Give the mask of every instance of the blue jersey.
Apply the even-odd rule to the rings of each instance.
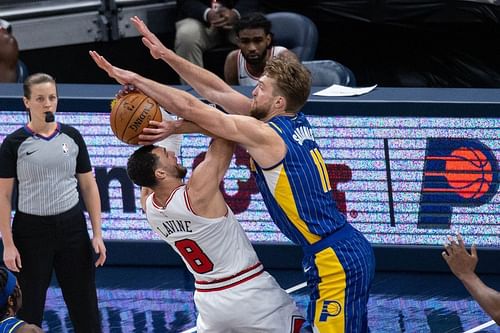
[[[0,333],[9,333],[16,332],[19,328],[25,324],[26,323],[22,320],[18,319],[14,317],[8,317],[0,322]]]
[[[314,139],[311,126],[302,112],[294,116],[278,116],[271,119],[269,124],[283,139],[287,147],[287,152],[283,160],[273,167],[264,169],[254,163],[257,184],[272,218],[278,227],[292,242],[304,246],[313,244],[340,229],[346,222],[345,216],[339,211],[333,198],[327,169],[317,144]]]

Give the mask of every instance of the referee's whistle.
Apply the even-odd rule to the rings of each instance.
[[[46,123],[50,123],[55,121],[55,117],[53,113],[49,111],[48,111],[46,112],[45,113],[45,119]]]

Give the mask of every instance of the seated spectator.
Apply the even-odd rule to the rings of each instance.
[[[0,270],[0,332],[31,333],[43,333],[42,329],[35,325],[26,323],[22,320],[16,318],[15,315],[22,305],[22,294],[16,278],[12,273],[5,268],[1,267]]]
[[[11,27],[10,23],[4,20],[0,19],[0,82],[8,83],[12,83],[17,82],[17,67],[19,52],[17,41],[11,33]]]
[[[248,0],[237,0],[233,1],[223,0],[216,1],[212,0],[184,0],[178,2],[178,20],[176,23],[175,52],[182,57],[199,66],[203,67],[203,53],[208,50],[220,45],[231,43],[236,43],[233,31],[232,33],[233,26],[239,19],[241,14],[252,11],[256,9],[256,1]]]
[[[298,60],[294,53],[281,46],[273,46],[271,28],[271,22],[261,13],[252,13],[242,17],[235,25],[234,29],[237,39],[237,45],[239,49],[229,53],[225,61],[224,72],[225,81],[231,85],[255,86],[258,80],[263,73],[267,60],[278,55],[282,57],[289,57]]]
[[[474,244],[471,248],[471,254],[466,250],[464,242],[460,234],[458,234],[456,242],[452,236],[448,236],[448,242],[445,246],[445,251],[442,252],[442,256],[456,277],[460,280],[471,295],[478,303],[485,312],[492,317],[495,322],[500,326],[500,292],[486,286],[474,272],[478,261],[477,251]]]

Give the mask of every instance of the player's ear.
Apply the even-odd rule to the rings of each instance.
[[[156,179],[161,179],[165,178],[167,174],[166,175],[166,171],[162,168],[158,168],[154,171]]]
[[[284,97],[282,96],[277,96],[276,100],[275,98],[275,103],[274,103],[276,108],[281,109],[287,110],[286,109],[286,101]]]

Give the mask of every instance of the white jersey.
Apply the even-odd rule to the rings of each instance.
[[[278,284],[272,276],[265,271],[243,229],[228,206],[228,215],[218,218],[206,218],[196,215],[191,208],[185,185],[181,185],[174,190],[163,207],[159,207],[153,200],[154,193],[146,199],[147,219],[153,230],[172,246],[177,253],[181,256],[187,267],[194,276],[196,289],[194,299],[198,313],[197,322],[197,333],[288,333],[298,332],[304,320],[294,301]]]
[[[152,199],[152,194],[147,198],[146,205],[148,221],[154,231],[173,248],[182,258],[190,272],[195,276],[196,289],[218,288],[234,283],[251,275],[262,271],[263,269],[253,248],[243,229],[236,219],[229,206],[227,215],[219,218],[205,218],[197,215],[191,210],[185,184],[173,191],[164,207],[159,207]],[[218,283],[217,280],[225,280],[226,283]],[[227,281],[227,277],[238,277]]]
[[[242,86],[256,86],[259,78],[252,75],[248,72],[247,67],[247,63],[240,50],[239,49],[237,56],[238,83]],[[273,46],[271,49],[271,57],[275,57],[287,49],[287,48],[280,46]]]

